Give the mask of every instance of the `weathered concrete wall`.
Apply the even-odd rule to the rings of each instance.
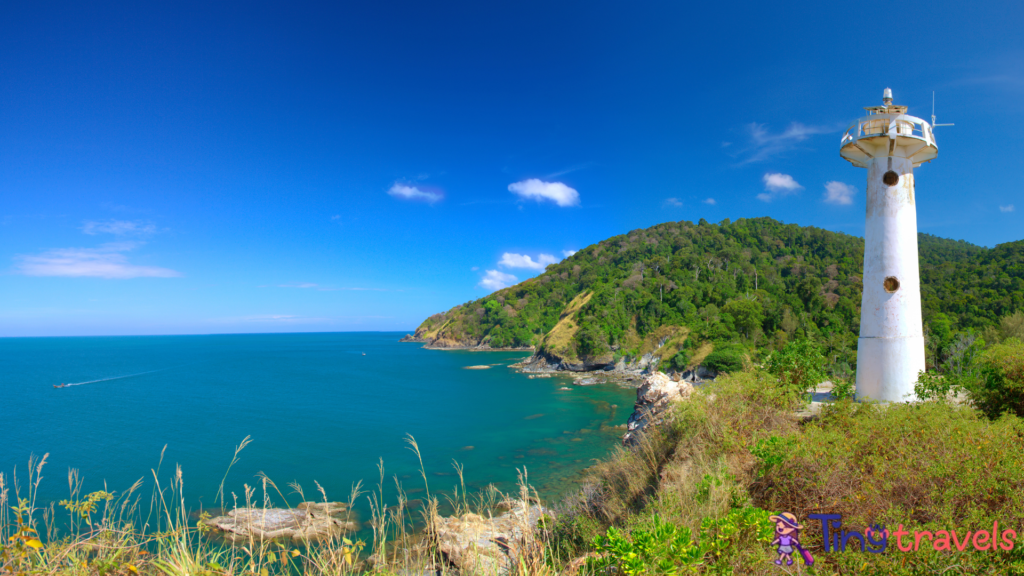
[[[914,181],[912,161],[897,157],[879,157],[871,160],[868,166],[867,203],[862,308],[856,389],[858,399],[870,399],[882,401],[906,401],[915,399],[912,389],[920,371],[926,369],[922,326]],[[899,176],[899,181],[890,187],[882,179],[890,170]]]

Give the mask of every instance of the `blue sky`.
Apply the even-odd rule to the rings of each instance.
[[[837,155],[841,131],[889,87],[912,114],[928,119],[934,89],[939,120],[957,125],[938,129],[939,158],[916,171],[919,230],[988,246],[1023,239],[1024,5],[1014,3],[892,2],[879,7],[846,3],[388,2],[296,3],[103,3],[10,3],[0,16],[0,336],[375,330],[411,330],[426,316],[537,274],[543,265],[604,238],[667,221],[765,216],[857,235],[863,234],[865,173]]]

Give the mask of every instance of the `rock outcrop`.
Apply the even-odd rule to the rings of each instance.
[[[533,533],[542,516],[548,513],[546,509],[536,504],[525,506],[520,502],[513,506],[511,511],[493,518],[485,518],[476,514],[465,514],[460,517],[438,518],[435,522],[433,537],[439,550],[443,555],[446,561],[458,569],[460,574],[467,576],[471,574],[507,574],[512,572],[522,550],[533,541]]]
[[[701,382],[705,380],[712,380],[716,378],[718,374],[716,371],[704,366],[698,366],[693,369],[682,372],[679,376],[682,380],[692,383]]]
[[[672,402],[688,398],[692,393],[694,388],[692,384],[685,380],[674,380],[664,373],[657,372],[646,377],[642,385],[637,391],[637,398],[633,412],[627,422],[627,431],[623,438],[623,444],[627,446],[634,445],[638,442],[640,435],[649,427],[656,426],[662,422],[664,413]]]
[[[248,508],[231,510],[227,515],[208,519],[203,522],[230,542],[242,542],[250,539],[263,540],[290,539],[297,543],[321,541],[343,533],[355,531],[357,527],[355,523],[344,521],[333,516],[346,510],[346,504],[335,502],[303,502],[294,509],[270,508]]]

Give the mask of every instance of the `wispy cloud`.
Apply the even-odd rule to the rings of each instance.
[[[478,285],[492,291],[498,290],[507,287],[519,281],[516,276],[496,270],[487,270],[484,276]]]
[[[108,220],[110,221],[88,221],[83,224],[82,231],[86,234],[90,235],[105,234],[111,234],[120,236],[133,235],[147,235],[155,233],[157,230],[155,224],[138,221]]]
[[[444,195],[440,190],[432,189],[421,189],[420,187],[403,184],[397,182],[388,190],[388,194],[396,198],[405,200],[425,202],[429,204],[435,203],[443,199]]]
[[[592,162],[585,162],[585,163],[574,165],[564,169],[548,175],[544,176],[545,179],[552,179],[557,177],[593,166],[596,163]]]
[[[579,193],[574,189],[560,182],[546,182],[535,178],[510,184],[507,189],[522,199],[535,200],[539,202],[546,201],[551,201],[561,207],[579,206],[580,202]]]
[[[999,208],[1000,212],[1008,213],[1009,212],[1014,212],[1015,208],[1013,204],[1008,204],[1010,205],[1000,205]]]
[[[278,285],[275,287],[287,288],[312,289],[318,291],[390,291],[389,289],[379,288],[355,287],[338,287],[324,286],[314,283],[295,283],[291,284],[284,284]]]
[[[815,135],[834,132],[838,129],[818,126],[808,126],[794,121],[786,130],[780,133],[771,133],[764,124],[752,123],[746,126],[749,136],[749,145],[738,154],[747,157],[739,162],[741,165],[769,160],[796,148],[798,144]]]
[[[362,287],[320,287],[317,291],[323,291],[327,292],[334,291],[373,291],[382,292],[391,291],[391,290],[382,288]],[[400,292],[404,290],[394,290]]]
[[[178,271],[159,267],[134,265],[129,263],[125,254],[141,244],[132,242],[107,243],[97,248],[71,248],[51,250],[38,255],[23,255],[15,257],[17,263],[15,269],[16,273],[32,276],[69,277],[96,277],[110,279],[126,279],[142,277],[159,277],[164,278],[182,276]]]
[[[851,185],[836,181],[830,181],[825,184],[826,190],[824,194],[823,199],[826,203],[840,205],[849,205],[853,203],[853,197],[857,192],[856,188]]]
[[[663,202],[663,206],[668,207],[683,207],[683,202],[677,198],[673,197],[669,197],[671,198],[666,198]]]
[[[205,321],[212,324],[252,324],[275,325],[305,325],[309,324],[326,325],[343,325],[357,323],[363,320],[369,320],[394,319],[394,316],[367,315],[319,316],[305,316],[289,314],[255,314],[251,315],[231,317],[211,318]]]
[[[536,270],[543,270],[547,265],[555,263],[558,261],[553,255],[545,254],[539,254],[536,262],[528,255],[517,254],[513,253],[504,253],[498,265],[510,268],[520,268]]]
[[[562,250],[563,257],[566,258],[570,257],[576,253],[577,253],[577,250]]]
[[[250,323],[275,324],[321,324],[331,322],[332,318],[322,317],[312,317],[284,314],[259,314],[246,316],[208,319],[208,322],[219,324]]]
[[[796,193],[804,188],[791,176],[786,174],[776,173],[766,173],[763,177],[766,192],[757,195],[757,198],[766,202],[770,202],[778,198],[787,196]]]
[[[997,54],[975,61],[971,67],[975,69],[967,76],[948,82],[948,86],[988,86],[1014,92],[1024,91],[1024,51],[1017,49]],[[942,93],[940,91],[940,110],[941,108]]]
[[[716,205],[717,203],[715,199],[710,197],[702,201],[704,203],[710,205]]]

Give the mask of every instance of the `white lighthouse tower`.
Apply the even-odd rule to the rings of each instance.
[[[841,156],[857,167],[867,168],[865,245],[860,335],[858,349],[856,393],[858,399],[893,402],[915,400],[914,383],[925,368],[925,357],[921,308],[916,215],[916,199],[913,169],[937,157],[937,147],[931,127],[926,121],[906,114],[907,107],[893,105],[891,89],[885,88],[882,106],[864,108],[868,115],[858,119],[848,128],[841,141]]]

